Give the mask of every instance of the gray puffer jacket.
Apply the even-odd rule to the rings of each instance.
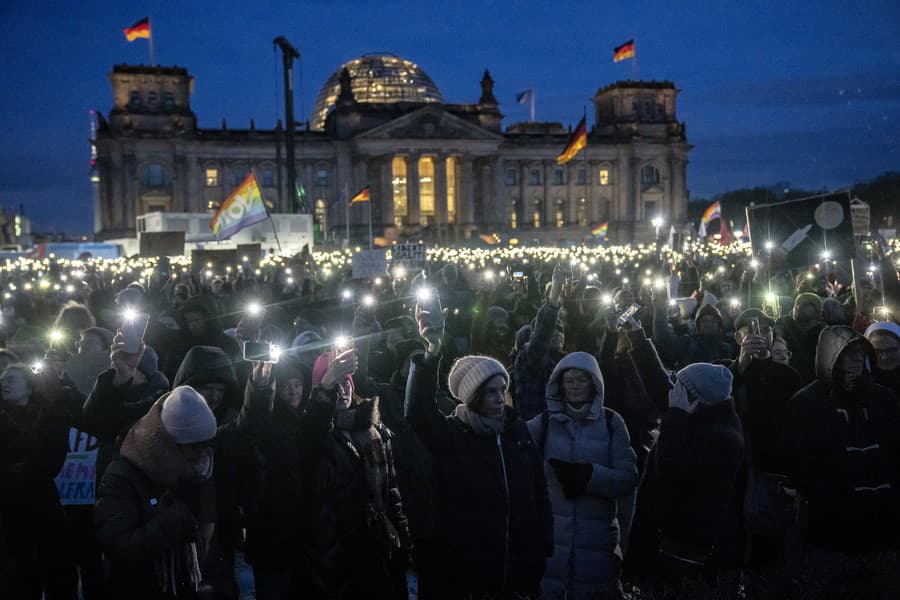
[[[638,480],[635,456],[623,418],[618,414],[604,407],[604,383],[597,361],[588,353],[576,352],[565,356],[555,367],[548,382],[546,396],[549,415],[544,419],[540,414],[528,422],[529,430],[538,444],[545,440],[544,465],[552,508],[554,528],[554,553],[548,561],[542,585],[543,594],[554,597],[563,593],[570,598],[594,597],[608,593],[615,588],[621,566],[620,530],[616,501],[631,502]],[[562,373],[572,368],[583,370],[591,375],[596,392],[588,414],[574,419],[560,395]],[[573,463],[588,463],[592,465],[592,474],[583,493],[568,500],[554,470],[549,463],[550,458]]]

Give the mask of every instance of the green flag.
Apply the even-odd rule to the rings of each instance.
[[[297,204],[299,208],[300,212],[308,212],[306,207],[305,200],[306,192],[301,182],[298,178],[295,182],[295,191],[297,200]]]

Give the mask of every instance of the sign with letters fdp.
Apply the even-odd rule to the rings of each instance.
[[[94,505],[96,464],[98,443],[97,438],[76,428],[71,428],[69,432],[69,451],[62,469],[55,479],[62,505]]]

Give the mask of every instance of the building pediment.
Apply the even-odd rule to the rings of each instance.
[[[413,112],[378,126],[356,136],[355,140],[440,139],[468,140],[479,141],[494,141],[499,142],[503,140],[502,135],[492,132],[452,114],[438,106],[425,106]]]

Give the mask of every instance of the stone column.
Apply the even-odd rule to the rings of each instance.
[[[589,220],[591,224],[598,224],[600,217],[600,199],[598,190],[596,188],[595,183],[599,183],[599,161],[587,161],[585,168],[585,176],[587,184],[588,196],[588,201],[590,205],[590,211]]]
[[[182,153],[177,153],[174,158],[174,169],[172,185],[172,204],[170,208],[173,212],[195,212],[195,199],[190,192],[190,181],[188,173],[187,157]]]
[[[555,161],[551,160],[544,160],[543,163],[543,204],[541,208],[543,216],[542,221],[542,228],[555,228],[555,211],[556,213],[555,200],[552,185],[552,179],[554,172]]]
[[[447,184],[446,161],[446,155],[438,154],[432,157],[434,172],[434,177],[435,227],[438,239],[443,241],[446,234],[446,228],[448,221]]]
[[[124,173],[123,180],[124,186],[122,220],[120,226],[127,230],[133,230],[135,227],[135,206],[138,201],[140,188],[140,176],[137,170],[135,158],[133,154],[127,153],[123,158],[123,169]]]
[[[686,186],[686,171],[687,161],[679,158],[674,158],[671,162],[671,184],[672,194],[671,198],[670,221],[677,225],[682,223],[686,218],[686,205],[687,201]]]
[[[354,168],[349,148],[346,148],[344,143],[339,143],[336,149],[336,159],[334,167],[330,174],[334,183],[332,187],[336,192],[333,200],[330,204],[331,208],[330,214],[331,222],[338,226],[337,234],[339,239],[345,235],[348,215],[347,204],[354,193],[359,190],[354,188],[355,184],[354,175]],[[352,208],[350,216],[352,226]]]
[[[580,197],[584,191],[582,187],[576,185],[578,168],[570,162],[565,166],[566,176],[566,217],[567,225],[578,227],[577,209]]]
[[[116,229],[121,228],[124,221],[124,206],[127,199],[127,194],[124,182],[124,164],[120,152],[114,152],[109,158],[109,166],[108,175],[109,179],[108,190],[108,195],[106,199],[109,212],[108,215],[107,227],[111,229]]]
[[[416,226],[420,224],[420,193],[419,186],[420,186],[418,165],[419,157],[418,153],[413,153],[406,157],[407,163],[407,206],[408,222],[410,226]]]
[[[507,228],[507,224],[505,218],[508,199],[505,190],[503,171],[503,163],[498,157],[492,160],[490,167],[491,171],[491,206],[488,219],[496,230],[503,230]]]
[[[379,174],[378,194],[377,198],[380,209],[380,223],[382,228],[390,227],[394,225],[394,211],[393,198],[392,175],[392,155],[382,155],[378,164]]]
[[[616,197],[611,217],[615,225],[615,237],[610,240],[621,244],[626,241],[630,221],[633,220],[631,209],[633,208],[633,182],[631,148],[621,150],[617,160],[616,179]]]
[[[461,163],[460,176],[457,181],[458,207],[458,220],[462,230],[475,223],[474,200],[474,191],[475,187],[474,174],[473,157],[469,155],[465,155],[460,158]]]
[[[533,225],[533,212],[530,206],[531,199],[527,196],[528,188],[527,183],[529,172],[527,161],[519,161],[520,185],[519,199],[517,208],[518,214],[517,220],[519,229],[531,228],[528,226]]]

